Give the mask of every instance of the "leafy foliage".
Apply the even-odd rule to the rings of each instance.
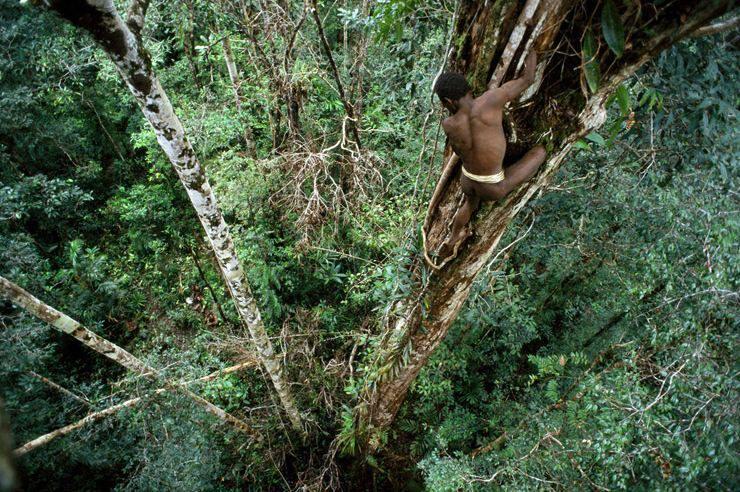
[[[737,59],[734,45],[722,37],[694,40],[675,47],[615,91],[605,128],[585,136],[550,192],[528,208],[503,243],[532,228],[527,237],[477,279],[472,296],[446,339],[418,379],[396,425],[381,437],[388,452],[364,460],[345,454],[362,451],[352,407],[363,397],[363,381],[392,373],[412,355],[405,336],[379,329],[414,288],[411,260],[420,250],[417,231],[438,170],[440,138],[427,91],[445,50],[454,5],[410,0],[317,5],[346,91],[357,107],[364,148],[355,149],[345,137],[344,110],[320,47],[315,25],[302,2],[152,2],[143,36],[159,78],[171,98],[214,187],[267,327],[282,353],[310,432],[307,442],[287,433],[268,381],[256,367],[191,381],[255,358],[189,201],[112,64],[88,39],[58,19],[8,0],[0,1],[0,274],[156,367],[172,380],[191,382],[191,390],[256,427],[260,437],[238,435],[173,391],[154,395],[156,384],[127,372],[6,303],[0,305],[0,391],[18,444],[134,397],[144,398],[135,406],[50,443],[17,460],[26,489],[125,490],[279,490],[302,486],[360,488],[452,490],[586,487],[659,490],[732,488],[737,474],[736,360],[737,330]],[[620,16],[623,3],[607,0],[578,45],[585,86],[595,92],[601,84],[600,55],[620,56],[632,33]],[[290,204],[291,180],[309,166],[298,191],[317,205],[312,214]],[[223,38],[229,36],[239,79],[234,87],[226,66]],[[58,391],[32,374],[47,377],[81,398]],[[398,355],[386,366],[376,364],[384,350]]]

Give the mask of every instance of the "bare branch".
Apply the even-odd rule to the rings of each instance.
[[[149,394],[128,400],[121,403],[90,414],[78,421],[38,437],[18,448],[14,450],[14,455],[18,457],[46,444],[59,437],[62,437],[86,425],[97,421],[112,415],[125,408],[130,408],[138,404],[147,397],[161,394],[167,391],[167,388],[160,388]],[[247,367],[252,367],[258,364],[256,361],[248,361],[243,363],[220,370],[214,372],[206,376],[182,383],[182,385],[189,385],[201,382],[209,381],[223,375],[232,373]]]
[[[47,378],[33,371],[29,371],[29,374],[38,379],[52,388],[61,393],[73,399],[86,406],[91,406],[90,402],[85,398],[81,397],[78,395]]]
[[[78,421],[38,437],[20,447],[15,449],[13,453],[17,458],[29,452],[48,443],[57,438],[68,434],[88,424],[102,419],[108,416],[112,415],[125,408],[129,408],[139,403],[143,397],[137,397],[97,412],[92,413]]]
[[[181,385],[164,379],[159,372],[122,348],[95,334],[65,314],[47,305],[17,285],[0,276],[0,296],[26,309],[29,313],[50,324],[59,330],[72,336],[90,348],[104,355],[130,370],[140,375],[153,375],[163,382],[168,388],[177,389],[208,411],[239,430],[252,434],[256,433],[249,425],[187,389],[182,389]]]
[[[355,115],[354,108],[348,101],[343,85],[340,78],[339,72],[332,54],[331,50],[324,32],[323,25],[318,10],[316,0],[311,0],[311,11],[315,20],[322,46],[328,59],[341,101],[348,117],[352,122],[351,128],[358,148],[361,148],[361,142],[359,133],[357,127],[357,120]]]
[[[720,22],[715,23],[704,26],[697,29],[692,33],[691,32],[690,37],[700,37],[719,33],[732,30],[736,28],[740,25],[740,15],[739,15]]]

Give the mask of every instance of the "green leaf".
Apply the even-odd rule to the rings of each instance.
[[[630,104],[629,91],[624,85],[620,85],[616,91],[616,96],[618,104],[623,115],[627,115],[630,110]]]
[[[574,141],[573,147],[577,148],[578,149],[582,149],[586,150],[590,148],[589,144],[583,140],[581,139],[580,139],[575,142]]]
[[[584,74],[588,85],[591,92],[596,92],[598,88],[600,79],[600,71],[598,59],[596,57],[596,42],[592,32],[589,30],[584,37],[582,49],[582,61],[584,70]]]
[[[605,145],[606,143],[605,139],[599,134],[595,132],[592,132],[584,137],[588,140],[597,144],[598,145]]]
[[[601,24],[604,37],[609,47],[617,56],[621,56],[624,50],[625,41],[624,30],[620,16],[612,0],[606,0],[601,15]]]

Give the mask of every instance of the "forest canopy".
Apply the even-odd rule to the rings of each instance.
[[[739,474],[738,438],[739,239],[738,12],[731,1],[514,0],[452,1],[136,0],[0,1],[0,490],[400,490],[735,490]],[[470,230],[447,261],[440,254],[465,192],[443,120],[451,116],[431,89],[441,72],[462,72],[476,98],[524,75],[528,55],[536,53],[530,84],[502,107],[503,172],[537,144],[546,156],[534,174],[499,200],[484,202],[471,218]]]

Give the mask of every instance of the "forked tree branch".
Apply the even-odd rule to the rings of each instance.
[[[188,397],[207,411],[241,431],[251,434],[256,433],[248,424],[178,384],[165,379],[158,371],[145,363],[124,349],[99,336],[65,314],[44,303],[17,285],[0,276],[0,296],[27,310],[30,314],[50,324],[58,330],[70,335],[90,348],[113,360],[131,371],[143,376],[154,376],[169,388],[179,390]]]

